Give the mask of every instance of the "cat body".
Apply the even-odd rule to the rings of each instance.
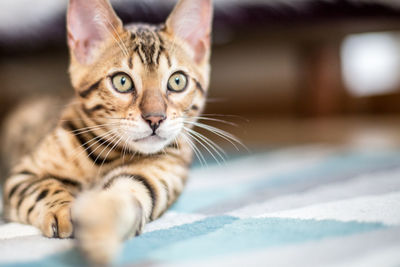
[[[58,112],[47,109],[40,111],[25,106],[9,120],[5,142],[11,147],[21,147],[11,158],[14,164],[3,188],[4,216],[9,220],[33,225],[39,228],[45,236],[65,238],[75,236],[81,249],[90,260],[97,263],[108,263],[114,258],[123,240],[141,233],[145,224],[161,216],[182,192],[191,162],[193,143],[188,134],[204,107],[209,83],[210,38],[212,14],[211,0],[180,0],[164,25],[156,26],[141,24],[128,25],[124,27],[107,0],[70,0],[67,18],[68,42],[71,57],[70,70],[71,82],[77,96],[61,111],[59,120],[47,135],[42,135],[47,128],[38,117],[47,118],[51,111],[56,116]],[[32,142],[22,142],[20,137],[40,132],[40,138],[34,138]]]

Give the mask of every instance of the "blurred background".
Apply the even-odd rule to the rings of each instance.
[[[325,144],[367,147],[398,147],[400,136],[400,0],[215,0],[215,15],[212,64],[213,68],[207,115],[237,123],[238,127],[216,123],[217,126],[235,134],[252,150],[258,150],[307,144]],[[65,37],[65,18],[66,0],[35,0],[34,6],[31,0],[0,1],[0,118],[25,97],[47,94],[65,97],[72,95],[67,72],[68,64],[68,54]],[[175,1],[165,0],[120,0],[111,2],[125,23],[140,21],[144,22],[159,23],[165,20]],[[224,143],[228,150],[235,149],[228,143]],[[210,114],[222,114],[225,116],[215,116]]]

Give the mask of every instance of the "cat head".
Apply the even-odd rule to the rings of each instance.
[[[185,128],[191,126],[185,122],[194,121],[204,107],[209,83],[210,38],[212,19],[212,0],[180,0],[163,25],[132,24],[124,26],[113,10],[108,0],[70,0],[67,18],[68,43],[70,51],[70,75],[72,84],[76,92],[82,114],[88,119],[113,132],[114,141],[123,141],[130,149],[146,154],[157,153],[178,138]]]

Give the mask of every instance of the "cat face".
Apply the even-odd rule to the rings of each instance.
[[[124,26],[115,14],[107,0],[71,0],[68,13],[68,41],[71,57],[70,73],[72,84],[77,93],[82,115],[95,124],[107,130],[102,137],[116,143],[121,143],[132,150],[147,154],[158,152],[178,138],[198,115],[204,107],[209,81],[210,36],[212,11],[211,0],[180,0],[164,25],[156,26],[137,24]]]

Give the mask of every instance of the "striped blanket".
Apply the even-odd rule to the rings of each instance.
[[[143,235],[127,242],[121,255],[115,264],[119,266],[326,266],[400,266],[400,150],[394,150],[333,148],[324,146],[307,146],[273,151],[235,158],[222,165],[195,166],[186,189],[174,207],[160,219],[148,225]],[[78,266],[85,265],[79,253],[74,249],[72,240],[45,239],[33,227],[16,224],[1,224],[0,229],[0,266]]]

